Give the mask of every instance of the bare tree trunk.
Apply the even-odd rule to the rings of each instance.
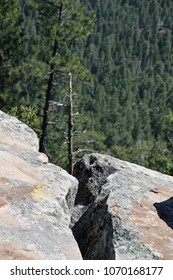
[[[54,64],[51,64],[50,74],[47,87],[46,96],[44,111],[43,117],[42,130],[42,134],[40,140],[40,149],[39,147],[40,152],[46,152],[45,148],[45,144],[47,135],[48,119],[49,111],[49,103],[51,99],[52,95],[52,86],[55,72],[54,71]],[[56,55],[57,51],[57,41],[55,40],[54,44],[52,57],[54,57]]]
[[[45,142],[46,142],[47,134],[48,123],[49,107],[49,103],[51,99],[52,95],[52,89],[55,72],[55,67],[54,63],[51,63],[50,68],[50,76],[49,76],[47,88],[46,93],[46,97],[43,116],[42,130],[42,134],[40,140],[39,151],[42,152],[46,153]],[[53,58],[56,56],[59,49],[58,43],[57,39],[55,39],[53,48],[52,57]],[[62,11],[63,5],[62,2],[59,8],[59,17],[58,19],[60,23],[62,19]]]
[[[74,127],[73,118],[73,98],[72,81],[72,75],[73,74],[69,73],[69,95],[68,112],[68,117],[69,115],[68,124],[68,158],[69,172],[72,176],[73,172],[73,125]]]

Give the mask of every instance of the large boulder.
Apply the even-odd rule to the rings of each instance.
[[[77,190],[78,184],[77,180],[59,167],[49,163],[45,155],[38,152],[38,139],[36,135],[30,128],[13,117],[7,115],[0,111],[0,259],[53,259],[57,260],[64,259],[81,259],[81,255],[76,242],[69,226],[71,215],[71,209],[73,205]]]
[[[71,224],[72,230],[81,250],[84,259],[173,259],[173,177],[165,175],[155,171],[105,155],[97,154],[86,155],[76,163],[74,170],[74,174],[79,181],[79,187],[75,202]]]

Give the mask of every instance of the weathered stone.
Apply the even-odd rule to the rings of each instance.
[[[76,195],[78,184],[77,180],[59,167],[49,163],[46,156],[38,152],[38,140],[35,133],[27,126],[22,123],[15,118],[7,115],[0,111],[0,206],[0,259],[81,259],[81,255],[77,244],[69,227],[71,210]]]
[[[74,214],[72,218],[72,229],[77,240],[83,256],[86,259],[112,259],[113,255],[117,259],[173,259],[173,196],[173,177],[165,175],[155,171],[105,155],[97,154],[85,156],[75,165],[75,174],[79,181],[79,188],[75,203]],[[88,246],[84,245],[83,235]],[[106,198],[105,193],[108,199],[100,199],[101,196]]]

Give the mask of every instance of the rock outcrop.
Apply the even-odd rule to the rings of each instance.
[[[106,155],[96,154],[91,154],[82,158],[75,166],[74,172],[76,177],[79,181],[79,187],[75,202],[71,224],[74,235],[79,245],[82,255],[84,259],[173,259],[173,177],[162,174],[128,162],[122,161]]]
[[[0,259],[53,259],[57,260],[64,259],[82,259],[78,246],[69,227],[72,206],[76,195],[78,184],[77,180],[59,167],[49,163],[46,155],[38,153],[38,140],[35,133],[27,126],[22,123],[15,118],[7,115],[0,111]]]
[[[128,162],[122,161],[106,155],[96,154],[87,155],[77,162],[74,169],[75,178],[59,167],[49,163],[46,155],[38,153],[38,140],[35,133],[28,127],[13,117],[7,115],[0,111],[0,259],[53,259],[57,260],[66,259],[105,259],[109,260],[120,259],[173,259],[173,177],[162,174]]]

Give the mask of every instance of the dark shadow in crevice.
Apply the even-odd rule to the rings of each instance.
[[[74,236],[77,242],[82,255],[83,259],[88,260],[115,260],[115,251],[113,243],[113,227],[112,222],[111,215],[108,211],[108,206],[106,203],[108,195],[104,194],[104,195],[98,197],[96,201],[91,204],[88,209],[73,227],[72,230]]]
[[[162,219],[172,230],[173,228],[173,197],[170,198],[164,201],[159,203],[155,203],[153,204],[156,209],[158,214],[161,220]]]

